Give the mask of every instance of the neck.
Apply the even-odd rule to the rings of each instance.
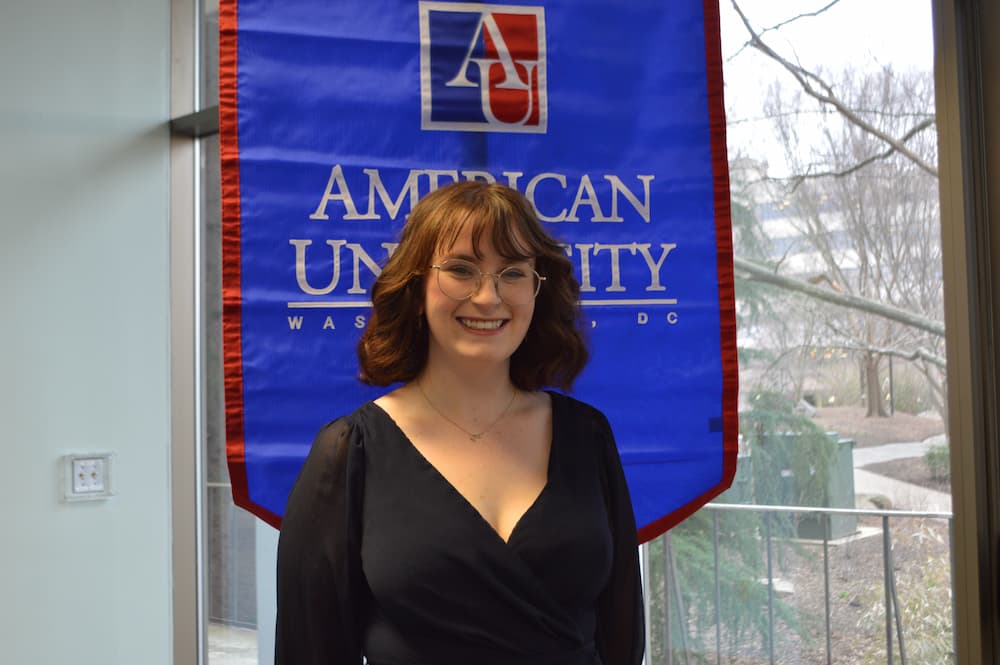
[[[509,365],[505,363],[491,370],[473,372],[459,370],[453,367],[428,363],[424,370],[416,379],[425,394],[438,405],[447,405],[449,415],[463,414],[473,423],[496,416],[498,410],[507,404],[516,389],[511,382],[509,376]]]

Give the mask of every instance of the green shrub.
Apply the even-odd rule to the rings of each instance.
[[[824,506],[829,506],[827,479],[836,454],[836,443],[832,441],[826,432],[809,418],[796,412],[792,401],[783,394],[760,392],[751,397],[751,409],[740,413],[740,429],[751,449],[754,504]]]
[[[932,446],[925,454],[924,458],[932,476],[935,480],[946,481],[950,479],[950,453],[948,444]]]

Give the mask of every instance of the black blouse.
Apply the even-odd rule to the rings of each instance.
[[[635,524],[623,473],[609,425],[601,412],[569,397],[552,392],[553,430],[547,484],[504,541],[478,511],[424,458],[385,412],[372,402],[325,427],[318,436],[290,496],[283,521],[278,552],[278,608],[275,663],[279,665],[358,665],[363,653],[371,665],[638,665],[643,653],[643,619]]]

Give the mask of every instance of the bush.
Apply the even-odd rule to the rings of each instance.
[[[925,454],[924,458],[932,476],[935,480],[946,481],[950,480],[950,453],[948,445],[944,444],[931,447]]]
[[[739,413],[741,433],[750,444],[753,479],[753,503],[785,505],[829,506],[827,479],[836,456],[836,444],[825,431],[809,418],[795,412],[795,406],[788,397],[776,393],[760,392],[751,397],[751,410]]]
[[[924,664],[955,663],[952,624],[952,597],[949,559],[945,556],[931,556],[922,565],[897,573],[896,586],[899,591],[899,611],[905,638],[906,662]],[[859,621],[859,629],[869,634],[884,634],[885,626],[884,588],[880,583],[870,588],[867,597],[868,608]],[[879,645],[858,654],[862,663],[885,663],[885,643],[883,639]],[[893,647],[898,659],[900,653],[898,634],[894,624],[893,631]]]

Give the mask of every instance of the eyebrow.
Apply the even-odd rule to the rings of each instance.
[[[479,260],[474,255],[464,254],[449,254],[444,254],[443,260],[455,259],[459,259],[478,264]]]
[[[444,254],[441,260],[444,261],[455,259],[464,260],[479,266],[482,260],[473,255],[465,254],[459,254]],[[521,258],[501,257],[505,262],[503,268],[511,267],[520,263],[531,265],[535,265],[531,262],[537,257],[525,257]]]

